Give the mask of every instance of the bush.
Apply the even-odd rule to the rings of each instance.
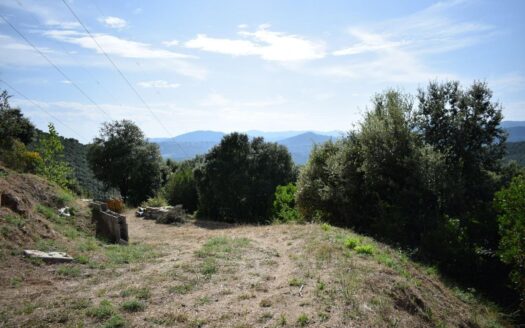
[[[26,146],[21,142],[15,139],[8,148],[0,149],[0,157],[6,166],[12,169],[20,172],[24,172],[35,173],[37,169],[42,163],[42,159],[39,153],[27,150]]]
[[[165,198],[161,195],[157,195],[157,196],[149,198],[144,202],[140,205],[143,207],[162,207],[167,205],[167,202]]]
[[[109,210],[110,210],[117,213],[121,213],[123,212],[125,207],[124,202],[120,199],[114,198],[106,201],[107,206]]]
[[[295,207],[295,196],[297,188],[294,184],[290,183],[290,184],[282,186],[277,186],[275,193],[275,198],[273,202],[273,217],[274,221],[282,223],[291,222],[295,222],[302,221],[298,211]]]
[[[500,245],[500,254],[502,261],[508,264],[512,267],[511,276],[511,280],[522,297],[522,310],[525,314],[525,178],[521,175],[512,180],[509,186],[496,193],[495,204],[500,213],[498,219],[501,238]]]
[[[164,194],[169,204],[174,206],[181,204],[189,213],[193,213],[197,209],[198,203],[198,197],[196,185],[193,173],[193,165],[187,162],[180,165],[176,171],[169,176],[168,181],[164,189]]]

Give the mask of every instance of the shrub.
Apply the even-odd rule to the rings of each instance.
[[[118,213],[122,213],[125,207],[124,202],[120,199],[114,198],[106,201],[106,202],[108,209],[114,212]]]
[[[42,163],[42,159],[39,153],[27,150],[26,146],[21,142],[17,140],[13,140],[9,147],[4,149],[0,149],[0,156],[2,160],[6,166],[20,172],[24,172],[35,173],[37,169]]]
[[[122,306],[123,309],[128,312],[136,312],[144,310],[146,306],[145,305],[143,302],[136,300],[127,300],[129,301],[124,301],[121,306]]]
[[[143,207],[162,207],[167,205],[167,201],[166,200],[162,195],[159,194],[154,197],[148,198],[148,200],[147,200],[140,205]]]
[[[359,238],[351,237],[349,237],[345,239],[344,242],[345,247],[349,248],[350,249],[355,249],[361,242]]]
[[[193,163],[184,162],[174,173],[169,176],[168,181],[163,192],[169,204],[174,206],[181,204],[189,213],[193,213],[197,209],[198,203],[198,197],[195,179],[193,173]]]
[[[354,250],[359,254],[372,255],[375,251],[375,247],[371,245],[358,245],[354,247]]]
[[[522,299],[522,309],[525,314],[525,177],[519,176],[513,179],[509,186],[496,193],[495,204],[500,213],[498,218],[499,226],[499,230],[501,237],[499,251],[502,261],[510,265],[512,269],[510,278],[517,290],[521,293]]]
[[[290,183],[291,184],[277,186],[275,193],[273,204],[273,217],[274,221],[283,223],[290,222],[297,222],[302,220],[299,213],[295,207],[295,197],[297,189],[294,184]]]

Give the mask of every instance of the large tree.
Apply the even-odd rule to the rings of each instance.
[[[35,129],[32,123],[24,116],[19,108],[12,108],[9,103],[9,99],[10,97],[5,89],[0,95],[0,147],[9,147],[14,140],[18,140],[27,145],[27,144],[31,142],[35,132]]]
[[[96,177],[108,187],[118,188],[124,200],[132,204],[137,204],[154,195],[160,184],[161,174],[161,159],[158,146],[147,142],[140,128],[129,120],[121,120],[103,124],[99,136],[94,139],[88,150],[88,161]]]
[[[251,142],[246,134],[233,133],[224,137],[219,145],[213,148],[205,157],[205,165],[195,170],[195,175],[199,197],[199,214],[203,216],[224,221],[263,222],[270,219],[275,187],[291,182],[293,175],[293,166],[290,155],[285,147],[276,144],[264,142],[263,138],[255,138]]]

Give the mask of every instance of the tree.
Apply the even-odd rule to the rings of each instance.
[[[273,203],[273,218],[275,222],[297,222],[302,220],[295,206],[295,197],[297,189],[293,183],[288,183],[290,184],[277,186]]]
[[[276,144],[264,142],[263,138],[255,138],[251,142],[246,134],[233,133],[224,137],[219,145],[215,146],[205,157],[205,163],[194,171],[199,197],[199,215],[225,221],[248,222],[265,222],[270,219],[275,188],[279,185],[289,183],[293,176],[293,166],[290,155],[285,147]]]
[[[509,186],[496,193],[495,201],[495,205],[500,214],[498,218],[499,228],[499,232],[501,236],[499,247],[499,253],[503,262],[507,263],[512,267],[511,276],[511,280],[522,297],[521,307],[525,314],[525,178],[522,176],[517,176],[512,181]]]
[[[184,209],[191,213],[197,209],[198,203],[198,197],[195,179],[193,173],[193,167],[189,165],[181,165],[176,171],[169,176],[168,181],[164,189],[164,195],[170,205],[175,205],[182,204]]]
[[[34,135],[35,129],[33,125],[28,119],[24,117],[19,108],[12,108],[9,103],[9,99],[10,97],[5,89],[0,95],[0,147],[4,148],[10,146],[13,140],[18,140],[27,145],[27,144],[31,142]]]
[[[48,126],[49,130],[49,134],[42,137],[37,146],[37,150],[40,155],[42,160],[37,167],[37,173],[56,183],[62,187],[66,187],[70,184],[72,172],[71,167],[64,161],[64,147],[61,142],[58,134],[53,124],[50,122]]]
[[[88,149],[88,162],[96,177],[104,183],[107,188],[117,188],[126,202],[136,205],[153,196],[160,185],[161,173],[161,159],[158,146],[147,142],[140,128],[132,122],[128,120],[105,122],[98,135]]]

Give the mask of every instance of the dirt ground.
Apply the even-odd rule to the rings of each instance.
[[[90,237],[76,236],[70,232],[71,240],[66,248],[76,259],[76,264],[54,265],[36,264],[26,260],[8,261],[13,268],[3,268],[0,297],[0,327],[82,327],[86,326],[119,327],[155,327],[159,326],[192,327],[471,327],[497,326],[496,313],[466,297],[462,298],[443,285],[437,276],[424,272],[395,251],[345,230],[318,224],[296,225],[241,226],[201,221],[194,221],[179,225],[163,225],[136,217],[131,209],[126,213],[131,244],[127,246],[108,246]],[[372,245],[372,251],[356,252],[345,247],[344,238],[356,238],[360,243]]]

